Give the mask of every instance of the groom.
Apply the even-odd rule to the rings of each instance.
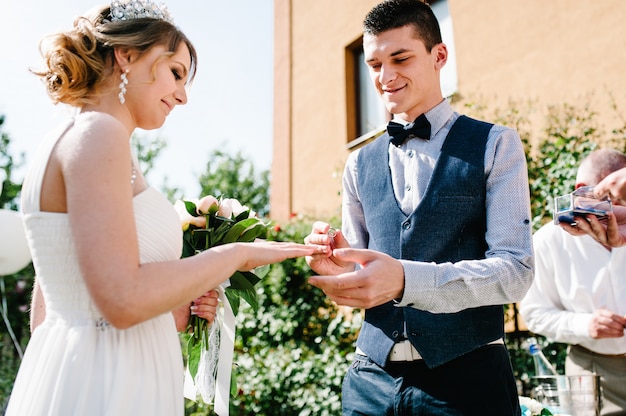
[[[321,275],[309,280],[339,304],[365,309],[365,321],[358,337],[355,359],[345,378],[342,398],[344,415],[436,414],[441,415],[520,415],[520,409],[510,359],[504,344],[503,304],[521,301],[533,280],[533,258],[529,197],[525,155],[521,141],[515,130],[459,116],[441,94],[440,72],[449,57],[435,16],[428,5],[418,0],[387,0],[374,7],[364,19],[364,55],[374,85],[389,112],[395,117],[386,134],[349,155],[343,178],[343,208],[342,229],[331,240],[327,223],[317,222],[305,242],[327,246],[326,253],[306,258],[311,268]]]

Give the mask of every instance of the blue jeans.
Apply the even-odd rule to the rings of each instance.
[[[488,345],[434,369],[428,369],[423,361],[407,362],[389,362],[384,369],[372,362],[368,357],[357,354],[344,379],[342,394],[343,415],[394,416],[407,415],[432,416],[517,416],[521,415],[516,386],[507,349],[501,345]]]

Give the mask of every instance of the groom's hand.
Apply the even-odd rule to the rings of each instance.
[[[304,239],[304,243],[308,245],[316,245],[324,248],[318,253],[306,257],[307,264],[316,272],[322,274],[338,274],[353,271],[355,267],[354,261],[342,261],[333,255],[334,248],[349,248],[350,246],[348,242],[344,237],[340,229],[332,229],[328,223],[318,221],[313,224],[311,233]]]
[[[323,290],[326,295],[338,304],[365,309],[374,307],[402,297],[404,289],[404,270],[402,264],[397,260],[385,254],[371,250],[346,248],[348,249],[335,249],[333,256],[338,262],[347,263],[356,263],[360,265],[360,269],[342,274],[310,277],[309,283]]]

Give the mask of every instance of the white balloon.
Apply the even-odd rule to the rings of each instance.
[[[0,209],[0,275],[11,275],[21,270],[29,264],[31,260],[31,254],[28,245],[21,215],[17,211]]]

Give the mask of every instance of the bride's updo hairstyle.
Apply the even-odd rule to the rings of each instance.
[[[156,45],[164,45],[172,56],[183,42],[189,49],[191,61],[188,84],[192,81],[195,75],[197,64],[197,56],[195,48],[185,34],[172,23],[162,19],[146,17],[111,21],[111,8],[105,5],[94,13],[75,19],[72,30],[47,36],[40,42],[40,51],[46,66],[40,70],[30,70],[35,74],[41,77],[46,86],[48,94],[55,104],[60,102],[77,107],[97,102],[105,81],[114,71],[114,47],[124,47],[137,50],[141,55]]]

